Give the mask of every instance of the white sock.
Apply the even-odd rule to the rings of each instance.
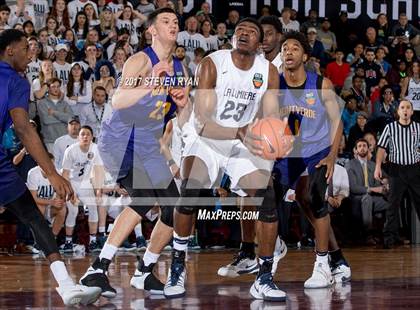
[[[142,227],[141,223],[140,223],[136,225],[134,229],[136,238],[141,237],[143,236],[142,231]]]
[[[149,266],[149,265],[157,262],[160,255],[161,254],[156,254],[149,251],[149,249],[147,249],[143,257],[144,264],[145,266]]]
[[[74,283],[72,279],[69,275],[65,266],[64,262],[60,261],[55,261],[49,265],[55,279],[60,287],[65,286],[70,286],[74,285]]]
[[[105,226],[99,226],[98,231],[100,233],[105,233]]]
[[[105,258],[109,260],[113,260],[112,259],[117,251],[119,249],[113,245],[109,244],[110,243],[105,243],[105,244],[103,247],[99,256],[99,259]]]
[[[66,240],[64,241],[68,242],[72,242],[72,236],[66,236]]]
[[[325,255],[321,256],[317,254],[316,257],[316,261],[326,265],[328,265],[328,255]]]
[[[176,232],[174,230],[173,235],[173,248],[178,251],[186,251],[186,250],[188,246],[189,236],[185,237],[178,236]]]
[[[96,235],[90,235],[90,242],[95,241],[96,243]]]

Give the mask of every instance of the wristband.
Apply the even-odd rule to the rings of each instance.
[[[171,165],[175,164],[175,161],[172,159],[171,159],[167,161],[168,166],[173,166]]]

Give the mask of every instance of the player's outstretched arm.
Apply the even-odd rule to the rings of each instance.
[[[216,110],[217,100],[215,89],[216,85],[217,73],[216,67],[210,57],[205,57],[202,61],[197,69],[198,82],[198,86],[195,94],[194,109],[196,119],[195,120],[195,126],[198,134],[204,137],[220,140],[238,139],[238,128],[229,128],[218,125],[214,120]]]
[[[60,176],[57,172],[54,165],[50,159],[35,129],[30,124],[27,112],[22,108],[16,108],[9,111],[14,124],[14,127],[19,138],[29,153],[35,160],[43,170],[58,195],[62,198],[67,200],[73,198],[73,190],[69,182]]]
[[[151,69],[151,63],[148,57],[144,53],[140,52],[130,57],[124,65],[121,80],[112,98],[112,105],[114,109],[124,109],[133,105],[150,92],[151,92],[152,88],[147,87],[145,83],[145,78]]]

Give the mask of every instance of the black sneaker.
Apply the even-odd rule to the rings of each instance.
[[[100,287],[102,291],[101,296],[108,298],[114,298],[116,295],[116,290],[109,284],[109,280],[107,276],[107,271],[111,261],[107,259],[103,258],[100,261],[98,257],[93,264],[81,278],[79,282],[83,285],[90,287]]]
[[[156,264],[150,264],[147,268],[144,264],[143,260],[139,257],[138,265],[132,278],[131,277],[130,285],[138,289],[142,289],[148,291],[152,294],[163,294],[164,285],[153,273],[153,269]]]
[[[63,247],[63,252],[66,253],[73,253],[74,251],[73,242],[71,241],[66,241]]]
[[[89,243],[89,251],[90,253],[99,252],[101,251],[101,248],[98,242],[93,240]]]

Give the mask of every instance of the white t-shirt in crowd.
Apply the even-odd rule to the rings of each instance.
[[[54,195],[55,192],[53,187],[47,178],[42,175],[41,168],[38,166],[35,167],[29,170],[27,180],[27,186],[30,191],[37,191],[37,196],[38,198],[49,199],[47,200],[53,199]]]
[[[97,16],[99,16],[97,7],[96,3],[93,2],[89,0],[84,2],[83,2],[79,0],[74,0],[70,2],[69,2],[67,6],[68,8],[69,16],[71,20],[71,25],[73,25],[75,21],[75,18],[78,12],[83,10],[84,6],[89,3],[94,7],[95,11]]]
[[[177,42],[179,44],[185,46],[186,52],[186,57],[187,63],[191,62],[194,58],[194,50],[199,47],[203,48],[206,52],[208,50],[207,47],[207,42],[204,37],[204,36],[199,33],[192,34],[192,35],[187,32],[188,31],[183,31],[178,33]]]
[[[65,150],[70,146],[78,142],[78,138],[73,138],[69,135],[67,134],[56,139],[54,143],[53,149],[53,153],[55,160],[55,165],[58,171],[62,168],[62,164]]]

